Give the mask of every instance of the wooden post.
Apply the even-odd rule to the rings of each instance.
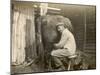
[[[42,16],[46,15],[47,11],[48,3],[41,3],[40,6],[40,15]]]
[[[37,45],[38,49],[37,47],[38,52],[39,62],[39,70],[40,68],[43,72],[44,70],[44,64],[45,66],[44,61],[44,50],[42,41],[42,37],[41,26],[41,18],[40,16],[37,20],[38,24],[37,25],[37,34],[36,32],[37,36],[37,42],[38,44]]]

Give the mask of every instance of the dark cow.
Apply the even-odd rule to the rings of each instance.
[[[66,25],[64,26],[67,27],[72,33],[73,29],[70,19],[69,21],[69,19],[59,15],[45,15],[47,16],[42,16],[37,19],[37,25],[36,23],[37,27],[36,25],[37,34],[36,32],[37,36],[37,40],[38,50],[38,54],[41,59],[40,60],[44,62],[44,63],[45,68],[48,68],[48,63],[50,62],[49,58],[50,60],[50,54],[53,48],[53,44],[58,42],[60,38],[60,34],[59,34],[56,29],[56,25],[58,22],[62,22]]]

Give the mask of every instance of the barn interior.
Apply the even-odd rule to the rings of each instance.
[[[25,44],[25,45],[21,45],[21,47],[20,47],[21,49],[19,49],[20,51],[24,50],[25,53],[27,53],[25,54],[27,56],[23,58],[21,58],[25,60],[29,60],[28,58],[30,58],[30,60],[34,60],[38,56],[38,53],[37,53],[38,51],[37,50],[36,40],[38,39],[36,38],[36,31],[38,31],[36,30],[36,20],[38,18],[38,16],[41,16],[41,13],[42,15],[61,15],[70,19],[74,29],[74,33],[73,33],[75,37],[76,40],[77,50],[80,50],[80,51],[84,52],[84,55],[86,57],[87,61],[90,64],[90,68],[89,69],[96,69],[96,6],[91,6],[91,5],[76,5],[76,4],[74,5],[74,4],[64,4],[62,3],[62,4],[59,4],[59,3],[45,3],[49,5],[47,7],[50,7],[48,9],[46,8],[46,11],[45,10],[46,14],[44,14],[40,12],[41,11],[40,5],[42,4],[40,2],[24,2],[23,1],[21,2],[21,1],[13,1],[11,4],[11,5],[12,6],[11,9],[12,11],[11,11],[11,17],[13,18],[11,20],[12,20],[12,24],[11,24],[11,36],[12,38],[16,38],[16,34],[17,34],[17,36],[20,36],[17,38],[17,41],[19,41],[19,42],[22,41],[21,44]],[[26,67],[23,67],[23,66],[13,66],[11,65],[11,70],[13,75],[14,73],[32,73],[32,72],[41,72],[41,67],[43,66],[43,64],[40,65],[38,66],[38,65],[32,64],[31,66],[30,65]],[[17,12],[20,12],[21,14],[20,14],[19,22],[17,21],[18,22],[18,25],[17,26],[18,26],[18,28],[14,27],[14,25],[16,26],[14,23],[13,19],[14,19],[14,14],[17,9]],[[14,32],[14,29],[13,28],[16,28],[15,30],[17,30],[17,32]],[[11,44],[13,44],[16,45],[16,43],[13,42]],[[13,47],[16,47],[12,45],[13,46],[12,49],[16,49],[16,48],[13,48]],[[25,33],[23,28],[25,28]],[[18,26],[18,25],[22,25],[22,26]],[[15,41],[16,39],[12,41]],[[20,29],[18,30],[18,28]],[[21,33],[20,35],[19,33]],[[15,16],[16,19],[16,16]],[[12,55],[13,56],[13,54]]]

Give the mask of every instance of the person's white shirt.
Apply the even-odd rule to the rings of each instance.
[[[65,28],[62,33],[61,38],[59,42],[59,43],[56,44],[57,47],[58,45],[58,47],[67,49],[71,54],[74,54],[76,50],[76,44],[75,39],[72,33],[66,28]]]

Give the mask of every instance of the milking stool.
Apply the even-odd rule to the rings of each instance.
[[[77,56],[76,54],[73,55],[69,56],[68,59],[69,60],[68,63],[68,68],[67,69],[68,71],[71,70],[72,61],[73,63],[74,61]]]

